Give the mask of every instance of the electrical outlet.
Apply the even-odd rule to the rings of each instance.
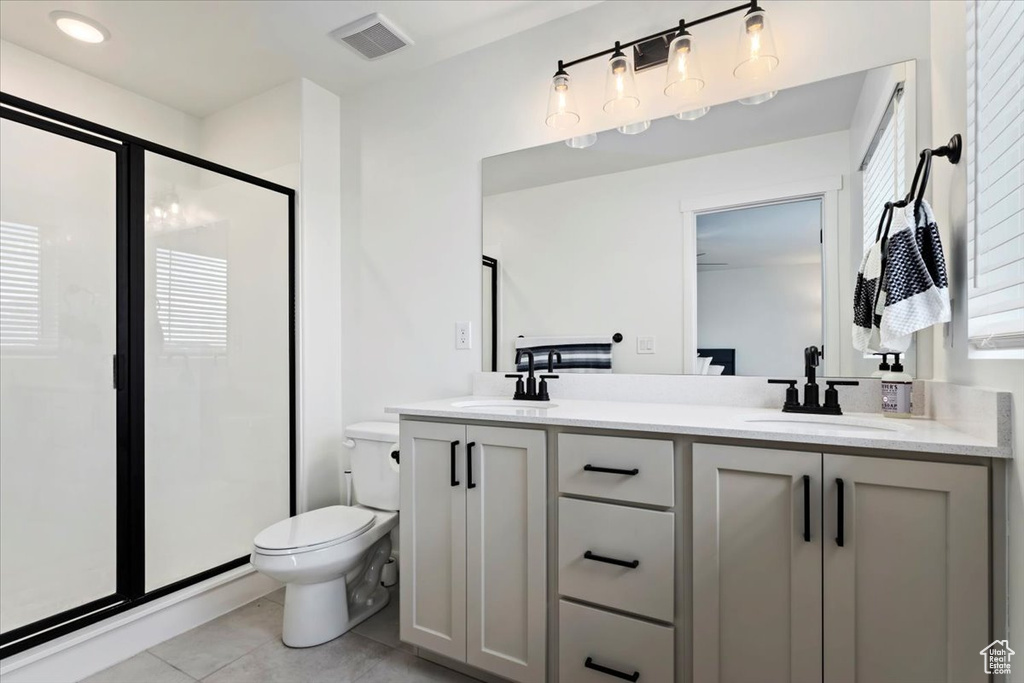
[[[472,349],[472,342],[471,321],[460,321],[456,323],[456,350]]]
[[[655,354],[655,337],[651,336],[647,336],[645,337],[637,337],[637,354]]]

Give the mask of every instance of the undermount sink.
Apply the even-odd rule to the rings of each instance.
[[[879,433],[895,433],[907,431],[913,427],[909,425],[890,421],[892,420],[837,416],[794,415],[781,414],[776,416],[747,418],[743,421],[749,424],[763,425],[768,428],[783,428],[809,430],[819,433],[836,432]]]
[[[452,407],[471,410],[496,411],[513,409],[517,410],[524,409],[550,409],[558,407],[558,405],[549,401],[538,401],[503,399],[475,399],[471,400],[458,401],[451,403]]]

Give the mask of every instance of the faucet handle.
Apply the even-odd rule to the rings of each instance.
[[[800,405],[799,396],[799,391],[796,387],[798,380],[776,379],[768,379],[768,384],[787,384],[785,403],[783,409],[784,411],[788,409],[796,407]]]
[[[842,413],[839,401],[839,395],[836,386],[858,386],[860,381],[852,380],[826,380],[827,388],[825,392],[825,399],[824,408],[831,414],[841,415]]]
[[[559,379],[559,375],[555,374],[542,374],[538,376],[542,379]]]
[[[516,379],[516,383],[514,396],[514,400],[520,400],[526,397],[525,385],[522,378],[522,374],[516,373],[505,374],[506,378]]]

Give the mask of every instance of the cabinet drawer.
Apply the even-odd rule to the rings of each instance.
[[[558,471],[560,492],[658,506],[671,507],[674,503],[674,489],[673,442],[660,440],[569,434],[559,434],[558,439]],[[592,468],[624,470],[625,473],[607,472]]]
[[[562,498],[559,503],[559,593],[563,595],[670,622],[674,620],[674,517],[673,513],[644,510],[588,501]]]
[[[618,678],[613,673],[601,671],[587,666],[588,659],[591,666],[605,667],[629,676],[639,672],[637,680],[643,683],[671,683],[673,679],[673,661],[674,629],[579,605],[562,600],[560,604],[559,665],[559,680],[563,683],[610,683]]]

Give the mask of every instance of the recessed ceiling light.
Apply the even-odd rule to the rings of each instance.
[[[108,30],[97,22],[82,15],[66,11],[54,11],[48,16],[62,32],[75,39],[86,43],[95,44],[101,43],[109,39],[110,35]]]

